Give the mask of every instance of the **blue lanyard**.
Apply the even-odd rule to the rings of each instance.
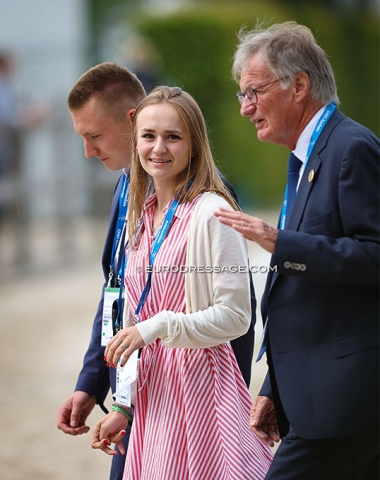
[[[125,249],[123,245],[125,237],[126,231],[126,226],[125,224],[122,237],[123,241],[120,247],[120,251],[119,255],[121,259],[118,275],[119,296],[117,301],[118,307],[118,314],[116,320],[115,318],[115,323],[114,328],[122,328],[122,318],[124,307],[124,283],[123,283],[126,260]]]
[[[153,242],[150,253],[148,273],[147,279],[142,293],[137,307],[135,313],[139,322],[139,315],[144,306],[148,296],[151,286],[151,280],[153,268],[152,267],[158,252],[166,236],[173,219],[175,213],[180,202],[176,199],[173,199],[172,203],[169,209],[166,214],[164,221],[157,234]]]
[[[126,212],[127,214],[129,195],[129,178],[125,174],[122,180],[122,184],[119,197],[119,204],[118,217],[116,222],[115,231],[112,250],[110,266],[110,275],[112,275],[114,264],[115,257],[122,235],[124,227],[125,229]],[[122,250],[124,246],[120,246],[120,253]]]
[[[336,103],[330,103],[325,109],[318,121],[318,122],[311,136],[304,165],[304,171],[305,171],[307,163],[311,155],[313,149],[321,133],[327,122],[333,113],[336,107]],[[288,184],[286,188],[282,207],[280,224],[280,228],[284,229],[286,217],[287,204],[288,192]]]

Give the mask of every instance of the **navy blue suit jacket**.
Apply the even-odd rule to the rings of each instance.
[[[379,163],[380,141],[373,133],[336,110],[326,125],[317,142],[304,172],[286,230],[280,231],[271,264],[277,266],[277,273],[268,276],[262,302],[262,316],[268,319],[269,348],[268,353],[269,374],[260,393],[274,399],[281,433],[285,435],[289,422],[296,432],[304,438],[328,438],[374,429],[379,420],[379,221]]]
[[[112,200],[109,226],[103,251],[102,258],[102,266],[105,282],[102,288],[100,302],[94,319],[90,343],[84,358],[83,366],[78,378],[77,384],[75,390],[83,391],[95,396],[98,404],[102,406],[110,388],[115,393],[116,377],[116,369],[108,368],[104,359],[104,353],[105,347],[101,346],[102,315],[103,311],[104,290],[108,281],[114,236],[119,208],[119,196],[124,172],[119,178],[116,184]]]
[[[110,388],[115,393],[116,370],[112,368],[108,368],[104,360],[104,353],[105,347],[101,347],[101,334],[104,291],[105,283],[102,289],[101,297],[93,324],[92,334],[89,346],[84,358],[84,362],[75,389],[77,391],[83,391],[95,396],[98,404],[102,406]],[[243,336],[232,341],[231,344],[236,356],[238,364],[247,385],[249,385],[251,376],[251,369],[254,345],[254,328],[256,320],[256,302],[253,284],[251,278],[251,296],[252,318],[250,327],[247,333]],[[102,264],[105,281],[106,283],[108,278],[114,234],[118,213],[118,203],[123,173],[120,177],[116,185],[112,201],[109,227],[102,256]],[[236,195],[231,185],[223,178],[224,181],[236,198]]]

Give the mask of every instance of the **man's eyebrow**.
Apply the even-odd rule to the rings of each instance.
[[[88,136],[92,136],[101,134],[96,130],[94,131],[86,131],[84,132],[76,131],[76,134],[83,137]]]

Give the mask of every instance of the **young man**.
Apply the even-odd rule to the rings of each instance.
[[[68,106],[76,133],[83,138],[84,150],[87,158],[98,158],[105,167],[113,171],[122,171],[115,188],[112,202],[109,226],[102,257],[102,264],[105,283],[94,320],[91,338],[77,382],[74,393],[64,401],[59,410],[57,424],[58,428],[67,434],[76,435],[88,432],[89,428],[85,421],[97,403],[105,410],[103,404],[110,388],[115,391],[115,380],[114,371],[106,366],[103,357],[105,348],[102,344],[102,322],[104,302],[104,290],[111,276],[111,287],[118,287],[118,273],[115,269],[115,260],[121,239],[120,231],[123,227],[126,213],[126,189],[128,182],[128,169],[130,158],[130,138],[134,111],[139,102],[146,96],[144,87],[135,75],[126,69],[114,63],[102,63],[90,69],[81,76],[72,89],[68,97]],[[111,470],[111,480],[117,480],[122,478],[124,462],[119,454],[114,460]],[[124,441],[126,446],[128,441],[128,432]]]

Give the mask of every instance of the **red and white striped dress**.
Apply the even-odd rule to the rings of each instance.
[[[127,454],[123,480],[263,480],[273,457],[270,448],[263,445],[249,429],[249,413],[252,401],[237,364],[235,356],[229,343],[210,348],[166,348],[159,339],[143,349],[139,363],[138,388],[134,419]],[[153,270],[151,290],[140,316],[141,322],[163,310],[186,312],[184,274],[176,271],[178,267],[186,265],[186,253],[187,237],[191,215],[199,196],[193,201],[179,205],[169,231],[155,259]],[[126,274],[126,290],[131,311],[135,311],[145,284],[152,239],[151,228],[156,200],[154,196],[147,201],[143,213],[143,225],[139,247],[129,256]]]

